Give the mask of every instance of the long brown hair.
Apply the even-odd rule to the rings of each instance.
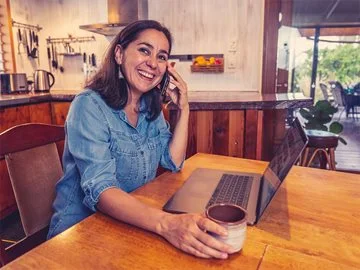
[[[125,78],[119,80],[119,70],[120,66],[115,62],[115,48],[118,44],[125,50],[130,43],[137,39],[141,32],[150,29],[154,29],[163,33],[166,37],[169,43],[169,53],[171,52],[172,44],[172,36],[169,30],[158,22],[153,20],[140,20],[132,23],[125,27],[114,39],[108,48],[104,59],[100,68],[92,78],[86,83],[85,87],[93,90],[99,93],[101,96],[110,107],[116,109],[123,109],[127,103],[128,99],[128,93],[127,82]],[[160,113],[161,109],[161,103],[160,94],[156,87],[141,96],[145,103],[146,106],[144,112],[148,112],[147,119],[150,121],[156,119]]]

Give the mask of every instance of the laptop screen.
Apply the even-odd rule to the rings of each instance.
[[[258,217],[260,217],[273,197],[282,182],[283,181],[293,165],[296,161],[307,143],[307,137],[298,119],[296,118],[287,132],[282,142],[279,146],[273,158],[270,162],[264,173],[260,189],[260,195],[258,205]]]

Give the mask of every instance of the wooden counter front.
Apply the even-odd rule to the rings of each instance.
[[[99,213],[97,213],[7,265],[4,269],[153,269],[318,269],[356,269],[360,264],[360,217],[359,213],[360,205],[359,176],[357,175],[295,166],[256,226],[248,227],[247,239],[242,252],[231,255],[228,260],[202,259],[186,254],[172,246],[159,236],[112,219]],[[264,171],[267,162],[204,154],[197,154],[186,161],[184,168],[179,174],[165,173],[150,183],[132,193],[138,199],[159,209],[181,185],[195,168],[202,167],[260,173]]]

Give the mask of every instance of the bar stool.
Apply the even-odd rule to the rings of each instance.
[[[330,132],[317,130],[305,130],[307,135],[309,139],[307,146],[301,156],[300,165],[303,166],[309,167],[312,163],[315,157],[318,156],[320,161],[320,168],[326,169],[327,163],[330,170],[336,170],[335,165],[335,150],[338,144],[338,135]]]

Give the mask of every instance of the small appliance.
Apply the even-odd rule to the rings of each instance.
[[[0,74],[0,84],[1,94],[11,94],[25,92],[29,92],[28,87],[27,78],[25,73],[4,73]]]
[[[34,74],[34,91],[37,92],[48,92],[55,82],[55,78],[52,73],[49,72],[45,70],[36,70]]]

